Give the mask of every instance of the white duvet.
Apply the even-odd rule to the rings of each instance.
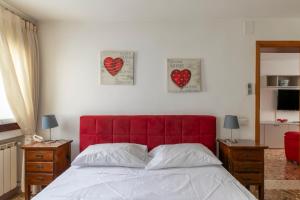
[[[132,168],[110,167],[90,167],[86,168],[72,167],[60,176],[41,192],[32,200],[251,200],[257,199],[249,192],[221,166],[207,166],[205,167],[183,168],[156,170],[149,170]]]

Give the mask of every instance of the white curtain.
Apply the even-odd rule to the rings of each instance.
[[[36,133],[38,109],[39,81],[39,61],[37,33],[36,26],[29,22],[22,19],[18,16],[0,6],[0,74],[2,77],[4,87],[9,104],[17,122],[25,136],[25,143],[31,142],[32,134]],[[24,172],[23,176],[22,180],[24,180]]]
[[[25,136],[25,142],[30,142],[31,138],[30,136],[36,132],[38,103],[39,85],[39,61],[37,36],[36,27],[31,23],[22,19],[18,16],[5,9],[0,6],[0,74],[2,78],[7,98],[13,113],[17,122]]]

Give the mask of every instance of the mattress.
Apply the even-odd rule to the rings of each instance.
[[[252,200],[257,199],[233,177],[221,166],[212,166],[189,168],[180,168],[157,170],[152,170],[118,167],[93,167],[83,168],[72,166],[50,184],[42,191],[33,198],[33,200],[124,200],[214,200]]]

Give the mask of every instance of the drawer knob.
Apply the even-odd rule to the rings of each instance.
[[[36,168],[39,169],[43,169],[45,167],[42,165],[36,165]]]
[[[42,154],[38,154],[37,153],[36,158],[38,158],[42,159],[44,156]]]
[[[246,160],[247,159],[251,158],[251,154],[250,156],[247,152],[244,156]]]
[[[42,181],[44,180],[44,177],[36,177],[37,180]]]

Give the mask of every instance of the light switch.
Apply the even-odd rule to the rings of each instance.
[[[248,95],[252,95],[253,93],[253,84],[252,83],[248,83],[247,86]]]

